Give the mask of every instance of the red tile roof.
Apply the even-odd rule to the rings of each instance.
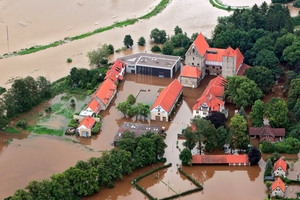
[[[246,70],[249,68],[250,68],[250,66],[244,63],[243,63],[241,67],[239,68],[237,72],[237,76],[243,76],[244,75]]]
[[[187,77],[196,78],[200,77],[201,73],[201,72],[197,67],[189,66],[184,66],[184,67],[180,75],[181,76]]]
[[[95,123],[96,122],[95,119],[89,116],[88,116],[84,118],[81,122],[78,127],[84,126],[89,129],[91,129]]]
[[[123,73],[125,69],[125,64],[120,60],[116,60],[109,68],[106,73],[106,75],[104,79],[110,78],[112,81],[116,82],[119,77],[119,76],[123,76],[124,73]]]
[[[274,170],[277,170],[280,166],[286,173],[287,166],[286,162],[281,158],[279,158],[274,164]]]
[[[250,164],[248,158],[249,157],[245,154],[243,155],[193,155],[192,158],[192,163],[195,164],[239,164],[239,163],[243,164],[245,163],[249,165]]]
[[[98,113],[99,112],[101,107],[97,100],[95,99],[94,99],[87,105],[86,109],[88,109],[88,108],[92,110],[94,113]]]
[[[284,193],[285,191],[285,185],[283,181],[282,182],[281,178],[277,178],[272,184],[272,191],[274,191],[278,186]]]
[[[238,70],[241,64],[243,63],[244,57],[240,51],[239,48],[237,48],[235,49],[236,57],[236,72],[238,72]]]
[[[91,100],[93,100],[97,98],[103,102],[106,105],[116,89],[116,84],[110,79],[106,79],[106,80],[102,82],[102,83],[98,88],[92,97]]]
[[[222,62],[222,58],[225,51],[225,49],[212,48],[208,48],[207,50],[206,59],[208,61],[213,61]],[[215,53],[212,53],[213,52]]]
[[[224,93],[224,84],[226,83],[226,79],[221,76],[217,76],[217,77],[211,80],[206,88],[202,94],[200,98],[198,98],[194,106],[193,105],[193,110],[199,110],[201,105],[204,103],[208,104],[207,105],[211,110],[212,111],[219,111],[220,107],[220,105],[224,106],[225,102],[219,99],[218,97],[222,97]]]
[[[201,56],[205,56],[203,55],[207,52],[206,51],[209,47],[209,46],[205,38],[202,34],[203,33],[199,33],[199,34],[196,39],[195,38],[194,44],[196,47]]]
[[[175,101],[182,91],[183,89],[183,87],[177,79],[173,80],[168,86],[161,91],[153,105],[151,109],[151,110],[155,108],[159,105],[167,112],[169,113],[171,110],[170,110],[175,102]]]

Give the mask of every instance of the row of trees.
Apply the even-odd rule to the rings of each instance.
[[[116,109],[123,113],[124,117],[128,117],[131,118],[135,116],[137,117],[135,118],[142,118],[145,120],[148,116],[150,113],[150,106],[147,104],[140,103],[140,102],[135,105],[134,104],[136,103],[136,99],[131,93],[127,98],[127,100],[123,102],[120,102],[116,107]]]
[[[300,148],[300,141],[296,138],[288,137],[288,138],[281,142],[278,142],[272,143],[268,141],[264,141],[261,145],[261,151],[264,153],[271,153],[276,152],[281,153],[296,154],[299,152]]]
[[[118,149],[113,149],[109,151],[104,151],[101,157],[97,158],[93,157],[86,161],[78,161],[74,167],[71,167],[62,173],[56,174],[47,179],[40,182],[36,181],[33,181],[28,184],[25,189],[21,189],[16,191],[13,196],[6,198],[8,200],[15,200],[24,199],[28,200],[39,199],[51,199],[78,200],[86,196],[89,196],[95,193],[100,189],[106,187],[110,188],[114,186],[114,182],[121,179],[126,174],[131,174],[134,169],[150,164],[158,162],[164,154],[164,150],[167,146],[159,135],[149,132],[144,135],[138,137],[134,137],[134,133],[126,132],[128,133],[123,133],[122,138],[119,143]]]

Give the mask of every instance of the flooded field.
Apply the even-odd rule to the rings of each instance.
[[[73,165],[79,160],[85,160],[93,156],[101,156],[100,150],[108,150],[112,148],[111,144],[118,128],[125,121],[136,121],[136,119],[124,118],[122,113],[116,110],[115,106],[120,102],[124,101],[130,93],[137,94],[140,89],[147,89],[138,96],[137,101],[151,104],[155,101],[158,89],[166,86],[173,80],[139,75],[126,75],[125,82],[121,84],[115,99],[107,110],[101,113],[104,117],[102,129],[99,134],[90,139],[86,138],[46,136],[36,136],[26,133],[12,134],[0,133],[0,169],[2,173],[0,181],[0,200],[12,194],[16,189],[23,188],[32,180],[41,180],[49,177],[53,174],[61,172]],[[53,81],[67,75],[72,67],[91,68],[85,53],[96,48],[98,44],[110,43],[114,45],[115,49],[122,47],[124,36],[129,33],[135,42],[133,48],[111,56],[111,60],[123,55],[145,51],[150,52],[151,45],[149,36],[152,29],[157,28],[165,30],[171,36],[176,25],[182,28],[189,36],[196,32],[202,32],[206,36],[210,38],[219,16],[228,16],[230,12],[214,8],[208,1],[189,0],[185,1],[173,0],[163,12],[148,20],[141,20],[134,25],[115,29],[80,40],[29,55],[13,57],[0,60],[0,86],[9,87],[13,79],[17,77],[24,77],[29,75],[35,77],[42,75]],[[20,1],[0,0],[0,54],[7,53],[7,28],[9,35],[9,51],[13,51],[39,44],[47,44],[66,37],[76,35],[109,25],[116,21],[137,17],[146,13],[157,4],[159,0],[143,1],[126,0],[120,1],[99,0],[91,2],[85,0],[75,1],[47,1],[42,3],[36,0]],[[226,199],[263,199],[266,195],[266,189],[262,181],[262,177],[265,161],[261,160],[258,166],[252,167],[203,166],[196,166],[184,168],[187,173],[193,175],[204,187],[203,191],[181,198],[182,199],[200,198],[207,199],[223,199],[226,193]],[[165,126],[167,131],[166,143],[168,144],[165,155],[168,159],[167,163],[172,162],[172,167],[160,172],[161,179],[179,191],[182,182],[182,188],[195,187],[177,173],[176,164],[180,164],[176,147],[177,135],[189,123],[192,113],[191,109],[196,99],[200,96],[211,77],[207,77],[198,89],[184,89],[184,99],[169,123],[138,120],[142,123],[148,123]],[[137,190],[129,183],[133,178],[149,170],[151,166],[134,172],[117,183],[115,189],[105,189],[87,199],[147,199]],[[161,197],[170,195],[172,192],[159,181],[150,177],[140,182],[153,194],[157,194]],[[60,103],[61,95],[50,102],[46,103],[28,113],[27,119],[32,123],[40,117],[39,112],[43,111],[45,107],[51,104],[56,105]],[[67,119],[56,117],[43,118],[39,123],[56,128],[66,125]],[[79,111],[89,98],[84,97],[76,103],[75,112]],[[146,37],[147,43],[145,47],[139,47],[135,44],[140,36]],[[232,105],[226,105],[229,109],[229,116],[233,115],[236,108]],[[246,3],[251,6],[255,3],[260,5],[262,1],[251,0]],[[223,0],[230,5],[241,3],[234,0]],[[72,143],[72,139],[78,139],[82,144]],[[299,162],[295,162],[295,169],[300,169]],[[65,62],[68,57],[73,59],[72,63]],[[296,170],[291,173],[292,178],[295,177]],[[178,144],[182,149],[182,140]]]

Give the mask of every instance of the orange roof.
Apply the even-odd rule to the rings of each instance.
[[[193,155],[192,158],[192,163],[195,164],[235,164],[244,163],[249,164],[248,156],[245,154],[243,155]]]
[[[244,63],[242,65],[237,72],[237,76],[243,76],[244,75],[246,70],[249,68],[250,68],[250,66]]]
[[[272,191],[274,191],[278,186],[284,193],[285,191],[285,185],[283,181],[282,182],[281,178],[277,178],[272,184]]]
[[[235,53],[236,51],[236,72],[238,72],[239,66],[243,63],[244,57],[240,51],[239,48],[236,48]]]
[[[217,77],[211,80],[206,88],[202,94],[200,98],[198,98],[194,106],[193,105],[193,110],[199,110],[201,105],[204,103],[208,104],[207,105],[211,110],[212,111],[219,111],[220,107],[220,105],[224,106],[225,102],[219,99],[218,97],[222,97],[224,92],[224,84],[227,82],[226,79],[221,76],[217,76]]]
[[[206,56],[206,60],[209,61],[213,61],[222,62],[222,59],[225,49],[212,48],[208,48],[207,51]],[[212,53],[213,52],[215,53]]]
[[[279,158],[274,164],[274,170],[278,169],[280,167],[285,171],[286,171],[287,165],[285,161],[281,158]]]
[[[101,107],[97,100],[95,99],[94,99],[87,105],[86,109],[90,108],[94,113],[98,113]]]
[[[106,75],[104,79],[110,78],[111,79],[116,82],[118,77],[121,76],[122,76],[122,71],[124,70],[125,66],[125,65],[122,61],[118,60],[117,60],[113,63],[114,64],[110,66],[106,73]]]
[[[98,88],[94,94],[91,99],[93,100],[93,99],[97,98],[103,102],[105,104],[107,104],[109,99],[111,98],[114,93],[114,92],[116,89],[116,84],[110,79],[106,79],[106,80],[102,82],[102,83]]]
[[[196,39],[195,38],[194,44],[199,52],[201,56],[205,56],[204,55],[206,51],[208,47],[209,49],[209,46],[205,38],[202,34],[203,33],[199,33],[199,34]]]
[[[196,78],[200,77],[201,73],[201,72],[197,67],[189,66],[184,66],[184,67],[180,75],[181,76],[187,77]]]
[[[96,121],[95,120],[95,119],[89,116],[88,116],[84,118],[81,122],[78,127],[81,127],[83,124],[86,128],[91,129],[92,128]]]
[[[162,107],[165,111],[169,113],[172,110],[170,110],[175,102],[175,101],[182,91],[183,89],[183,87],[177,79],[173,80],[168,86],[161,91],[153,105],[151,109],[151,110],[157,107],[158,105]]]

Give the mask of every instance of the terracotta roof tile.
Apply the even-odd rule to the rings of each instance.
[[[201,105],[204,103],[208,104],[207,105],[211,110],[212,111],[219,111],[220,107],[220,105],[224,106],[225,102],[219,99],[218,97],[222,97],[224,93],[224,84],[226,83],[226,79],[221,76],[218,76],[210,81],[208,85],[202,94],[200,98],[198,98],[194,106],[193,105],[193,110],[199,110]]]
[[[279,158],[274,164],[274,170],[278,169],[280,166],[286,173],[287,166],[286,162],[281,158]]]
[[[151,109],[151,110],[155,108],[159,105],[167,112],[169,113],[171,110],[172,106],[175,102],[176,99],[183,89],[183,87],[177,79],[173,80],[168,86],[161,91],[153,105]]]
[[[260,135],[258,136],[263,137],[265,135],[270,135],[274,137],[284,137],[285,135],[285,128],[273,128],[269,125],[265,125],[262,127],[249,127],[249,134],[252,135]]]
[[[88,109],[88,108],[92,110],[94,113],[98,113],[99,112],[101,107],[97,100],[95,99],[94,99],[87,105],[86,109]]]
[[[192,158],[192,163],[195,164],[235,164],[244,163],[249,164],[248,156],[245,154],[243,155],[193,155]]]
[[[278,186],[284,193],[285,191],[285,185],[283,181],[282,182],[281,178],[277,178],[272,184],[272,191],[274,191]]]
[[[84,118],[81,122],[78,127],[84,126],[89,129],[91,129],[95,123],[96,122],[95,119],[89,116],[88,116]]]
[[[199,33],[199,34],[196,39],[195,38],[194,44],[196,47],[201,56],[205,56],[203,55],[207,52],[206,51],[209,47],[209,46],[205,38],[202,33]]]
[[[208,48],[207,51],[206,56],[206,60],[209,61],[213,61],[222,62],[222,58],[225,51],[225,49],[213,48]],[[215,53],[212,53],[213,51]],[[209,53],[210,51],[211,53]]]
[[[240,65],[243,63],[244,57],[239,49],[240,48],[236,48],[235,50],[236,58],[236,72],[238,72]]]
[[[111,98],[114,93],[114,92],[116,89],[116,84],[110,79],[106,79],[106,80],[102,82],[102,83],[98,88],[94,94],[91,99],[92,100],[96,98],[98,98],[100,100],[105,104],[107,104],[109,99]]]
[[[187,77],[196,78],[200,77],[201,73],[201,72],[197,67],[189,66],[184,66],[184,67],[180,75],[181,76]]]

